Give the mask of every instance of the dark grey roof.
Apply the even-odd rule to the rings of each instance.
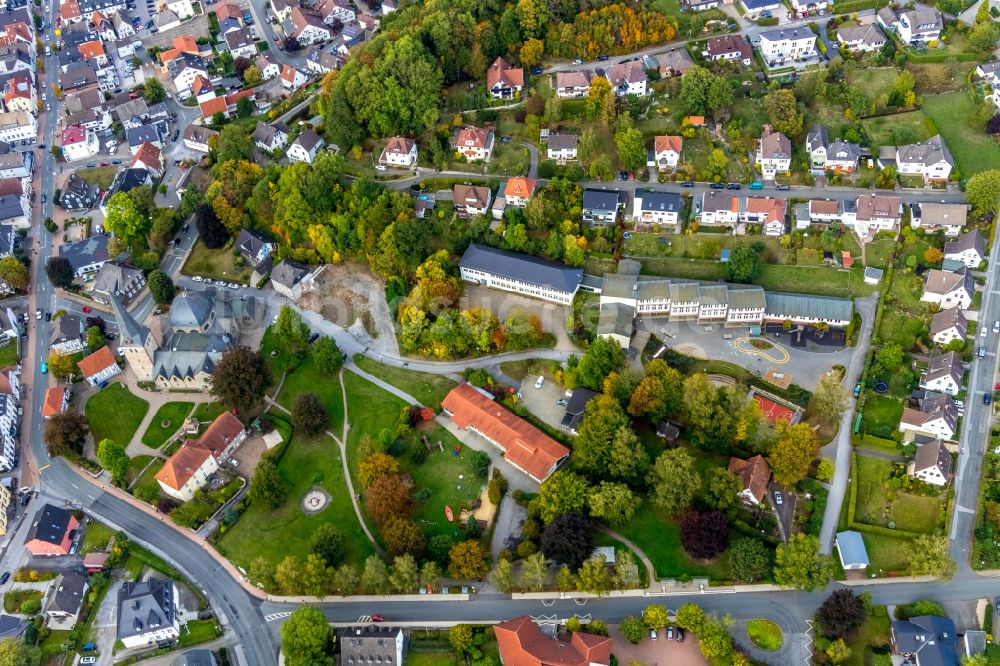
[[[46,611],[56,611],[74,615],[78,613],[83,600],[83,596],[88,585],[88,577],[74,572],[61,573],[57,588],[46,607]]]
[[[203,291],[186,291],[175,298],[170,308],[169,319],[172,328],[194,328],[201,329],[209,320],[215,305],[214,301],[215,291],[210,289]]]
[[[582,419],[587,405],[591,399],[598,395],[595,391],[582,387],[577,387],[568,401],[565,410],[565,415],[561,421],[561,425],[574,430]]]
[[[924,142],[899,146],[897,150],[897,161],[907,163],[917,163],[926,166],[934,164],[942,160],[953,166],[954,160],[940,135],[936,135]]]
[[[108,261],[101,268],[96,275],[92,289],[110,295],[117,295],[129,300],[135,296],[145,283],[143,271],[122,261]]]
[[[812,127],[807,135],[806,142],[806,150],[809,152],[821,147],[825,147],[829,144],[828,131],[824,125],[817,124]]]
[[[791,28],[781,28],[764,31],[759,34],[759,38],[771,41],[798,40],[817,37],[807,26],[796,26]]]
[[[65,67],[65,71],[59,74],[59,83],[62,90],[72,90],[96,83],[97,80],[96,73],[92,65],[87,61],[80,61],[69,64]]]
[[[625,304],[613,302],[614,303],[605,303],[600,306],[597,330],[597,335],[609,335],[613,334],[631,338],[633,332],[635,316],[635,308]]]
[[[200,649],[192,649],[178,656],[171,662],[171,666],[217,666],[217,662],[213,654],[210,650]]]
[[[959,307],[955,307],[939,311],[932,316],[929,332],[931,336],[935,335],[950,328],[955,327],[963,338],[967,330],[967,320]]]
[[[850,320],[853,315],[853,301],[848,299],[778,292],[765,292],[765,307],[768,314],[788,315],[806,318],[833,320]]]
[[[862,150],[861,145],[847,142],[841,139],[837,139],[827,147],[827,156],[828,160],[857,162],[860,158],[862,154]]]
[[[155,143],[159,142],[162,143],[162,137],[160,133],[158,124],[152,124],[150,125],[144,125],[126,130],[126,137],[130,146],[134,147],[146,142]]]
[[[582,280],[582,269],[569,267],[559,263],[523,254],[476,244],[471,244],[460,261],[460,266],[568,293],[574,293]]]
[[[952,459],[951,455],[940,440],[933,441],[919,446],[914,457],[914,472],[917,473],[921,471],[933,468],[937,468],[946,479],[950,477],[952,468]],[[954,422],[949,422],[949,426],[954,428]],[[950,397],[947,402],[951,402]]]
[[[308,152],[310,152],[323,140],[316,132],[311,129],[305,129],[294,142],[304,148]]]
[[[128,192],[135,188],[150,184],[151,179],[149,171],[143,168],[135,167],[137,168],[125,168],[118,172],[115,177],[104,198],[105,201],[118,192]]]
[[[167,63],[168,70],[171,76],[175,77],[188,67],[203,71],[207,71],[207,67],[204,59],[197,55],[185,52],[181,52]]]
[[[945,376],[951,376],[956,385],[961,386],[964,372],[964,367],[959,356],[956,352],[947,352],[931,359],[928,364],[926,371],[922,379],[922,384]]]
[[[288,288],[292,288],[308,274],[310,270],[307,266],[294,261],[285,259],[275,266],[271,273],[271,280]]]
[[[641,210],[645,211],[666,212],[680,212],[682,205],[681,197],[678,193],[649,190],[637,190],[635,194],[636,198],[641,198]]]
[[[22,217],[26,214],[23,206],[21,197],[17,195],[4,195],[0,197],[0,220],[7,220]]]
[[[96,185],[91,185],[75,174],[71,174],[60,194],[59,205],[67,211],[75,211],[88,209],[96,203],[99,189]]]
[[[617,210],[619,199],[619,192],[616,190],[594,190],[588,189],[583,192],[582,203],[583,210],[591,210],[613,212]]]
[[[242,229],[237,239],[236,244],[242,254],[251,264],[255,263],[257,255],[266,244],[274,245],[274,241],[262,234],[254,230],[246,229]]]
[[[174,605],[174,594],[173,583],[170,579],[162,580],[153,578],[140,582],[123,582],[118,593],[118,613],[117,638],[121,639],[141,635],[173,624],[177,610]]]
[[[954,240],[945,243],[944,252],[946,256],[952,254],[958,254],[970,249],[975,249],[981,258],[986,256],[986,246],[985,241],[979,231],[975,229],[960,236]]]
[[[550,134],[546,139],[548,148],[551,150],[560,150],[573,149],[577,148],[579,137],[575,134]]]
[[[45,504],[36,516],[36,521],[32,526],[25,541],[29,542],[36,539],[51,544],[61,544],[66,535],[72,514],[69,510],[49,504]]]
[[[57,319],[53,327],[53,334],[51,344],[57,344],[71,340],[82,340],[84,331],[82,318],[74,314],[65,314]]]
[[[111,237],[107,234],[97,234],[89,238],[69,244],[60,246],[58,255],[69,260],[75,271],[90,264],[106,261],[109,257],[108,252],[108,242]]]
[[[836,544],[840,554],[840,558],[845,566],[861,564],[868,566],[870,562],[863,540],[861,533],[854,531],[843,531],[836,534]]]
[[[385,666],[401,666],[396,659],[396,642],[402,640],[402,629],[366,626],[362,628],[349,628],[342,632],[339,638],[341,650],[341,658],[340,663],[344,666],[357,666],[363,664],[381,664]]]
[[[19,638],[29,623],[25,620],[13,616],[0,614],[0,639],[5,640]]]
[[[954,666],[960,663],[956,646],[957,637],[954,622],[948,618],[929,616],[917,616],[905,621],[893,621],[891,634],[898,652],[917,655],[919,666]]]

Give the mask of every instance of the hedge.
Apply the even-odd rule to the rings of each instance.
[[[778,17],[770,16],[772,17],[764,17],[756,19],[757,25],[762,26],[774,26],[778,25],[779,21]]]
[[[845,14],[870,9],[878,9],[887,6],[890,2],[887,0],[849,0],[845,2],[836,2],[831,9],[834,14]]]

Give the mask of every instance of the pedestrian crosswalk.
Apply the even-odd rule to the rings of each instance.
[[[264,618],[265,622],[268,623],[272,622],[289,617],[293,613],[289,612],[279,612],[265,615]]]

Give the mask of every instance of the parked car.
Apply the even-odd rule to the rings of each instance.
[[[779,506],[783,504],[783,498],[780,492],[776,491],[774,494],[775,504]]]
[[[988,393],[984,393],[983,398],[983,404],[986,405],[990,405],[992,401],[992,395]],[[44,367],[44,362],[43,365]]]
[[[236,290],[240,289],[242,285],[239,284],[234,282],[230,282],[227,286],[232,289]]]
[[[677,627],[676,632],[676,639],[679,643],[684,641],[684,631],[681,627]]]
[[[578,59],[580,58],[576,59],[571,63],[574,65],[578,65],[582,64],[582,59]]]
[[[39,307],[39,309],[36,309],[36,314],[35,312],[36,320],[40,320],[42,317],[42,311]]]
[[[95,651],[97,649],[97,645],[94,643],[85,643],[81,649],[81,651],[87,652],[91,651]]]
[[[655,629],[650,629],[650,640],[655,641],[659,638]]]
[[[383,615],[374,613],[369,617],[371,617],[371,621],[374,623],[379,623],[384,622],[384,618]]]
[[[777,190],[785,191],[790,190],[790,186],[786,184],[781,184],[776,187]]]
[[[88,306],[83,306],[82,311],[82,312],[86,313],[90,313],[91,312],[91,308]]]
[[[608,56],[606,54],[602,54],[597,57],[597,61],[602,61],[600,62],[606,61],[608,60]]]
[[[40,368],[42,374],[47,374],[48,370],[48,367],[46,362],[42,362]]]
[[[97,663],[96,657],[90,656],[86,656],[81,659],[79,663],[82,665],[93,664]]]
[[[740,183],[732,183],[732,182],[726,184],[726,189],[733,190],[740,190],[742,186],[741,185]]]
[[[710,183],[710,186],[709,184],[710,189],[720,190],[724,188],[725,186],[721,183]]]
[[[564,399],[560,399],[556,401],[557,405],[565,407],[569,403]]]
[[[0,575],[0,585],[4,584],[5,583],[9,580],[11,576],[11,572],[7,571]]]
[[[667,628],[667,640],[674,640],[674,628],[671,624]]]
[[[313,332],[309,337],[307,341],[308,344],[311,344],[315,342],[320,336],[321,335],[317,332]]]
[[[198,282],[202,282],[203,280],[203,278],[199,276],[193,276],[192,279],[193,281]]]
[[[684,188],[693,188],[694,186],[694,182],[692,181],[685,181],[681,183],[681,187]]]
[[[50,312],[46,312],[45,315],[45,320],[48,322],[50,322],[52,317],[52,313]]]
[[[540,389],[543,385],[545,381],[545,377],[540,375],[536,381],[535,383],[535,387],[536,389]]]
[[[532,74],[535,75],[539,75],[543,73],[543,68],[539,67],[532,69]]]
[[[234,458],[230,458],[228,462],[232,467],[237,468],[240,466],[240,461]]]

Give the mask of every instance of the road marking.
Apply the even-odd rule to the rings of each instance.
[[[39,468],[38,471],[40,473],[47,469],[52,465],[48,464],[44,465],[44,466]]]
[[[362,623],[368,623],[372,621],[372,617],[369,615],[363,615],[358,618],[357,622]]]
[[[956,511],[961,513],[976,514],[975,510],[959,505],[956,507]]]
[[[289,612],[278,612],[270,614],[264,616],[265,622],[268,623],[289,617],[293,613]]]
[[[772,345],[769,349],[765,350],[758,349],[754,347],[750,338],[746,337],[737,338],[733,343],[733,347],[738,351],[745,354],[753,356],[759,356],[775,364],[784,364],[788,362],[790,358],[789,353],[781,346],[777,343],[772,342],[768,340],[763,340]],[[777,358],[768,352],[772,352],[778,355]]]

